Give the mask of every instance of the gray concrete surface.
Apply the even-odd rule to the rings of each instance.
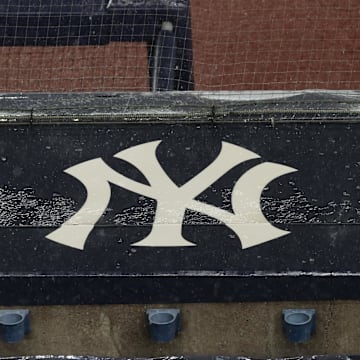
[[[360,301],[345,301],[329,302],[317,302],[229,303],[225,304],[207,303],[167,305],[106,305],[76,306],[48,306],[30,307],[30,313],[32,332],[21,342],[13,344],[0,343],[0,356],[49,354],[110,356],[115,357],[152,357],[164,355],[240,355],[265,358],[317,354],[360,354],[360,322],[358,314],[360,310]],[[145,319],[145,310],[152,307],[179,307],[182,312],[182,329],[177,338],[169,344],[153,343],[148,336]],[[287,341],[282,332],[281,321],[281,309],[286,308],[308,308],[317,309],[317,332],[309,342],[304,344],[294,344]]]

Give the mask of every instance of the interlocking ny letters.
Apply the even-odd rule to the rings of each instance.
[[[68,168],[65,172],[71,175],[83,183],[87,191],[87,198],[82,208],[59,228],[47,235],[47,238],[64,245],[79,249],[83,249],[89,234],[108,206],[111,195],[111,184],[156,200],[157,204],[156,212],[151,231],[148,236],[132,245],[137,246],[162,247],[195,246],[192,242],[182,236],[182,225],[186,208],[202,213],[219,220],[232,230],[240,239],[242,248],[246,248],[264,243],[283,236],[289,232],[276,228],[268,222],[262,213],[260,203],[261,193],[264,187],[271,181],[280,176],[297,171],[293,168],[275,163],[266,162],[255,166],[243,174],[237,181],[233,189],[231,198],[233,213],[194,199],[236,165],[251,159],[260,158],[257,154],[234,144],[223,142],[220,153],[213,162],[182,186],[177,186],[169,177],[161,166],[156,156],[156,149],[161,141],[153,141],[129,148],[117,153],[115,157],[126,161],[138,168],[146,178],[150,186],[133,180],[115,171],[100,158],[93,159]]]

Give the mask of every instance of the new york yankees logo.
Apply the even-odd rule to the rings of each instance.
[[[243,162],[261,157],[255,153],[234,144],[223,142],[221,150],[216,159],[203,170],[182,186],[177,186],[168,176],[157,159],[156,150],[161,141],[154,141],[128,148],[114,155],[118,159],[125,160],[139,169],[148,181],[149,185],[135,181],[117,172],[107,165],[100,157],[81,163],[69,168],[65,172],[82,182],[87,191],[87,198],[81,209],[56,230],[47,235],[47,238],[64,245],[79,249],[83,249],[89,234],[108,206],[111,196],[111,184],[156,200],[157,204],[155,218],[149,236],[131,245],[136,246],[162,247],[195,246],[190,239],[185,239],[182,234],[182,225],[186,208],[202,213],[219,220],[232,230],[240,239],[242,248],[246,248],[264,243],[288,234],[288,232],[275,227],[267,221],[261,210],[260,200],[262,191],[267,184],[277,177],[297,171],[296,169],[276,163],[267,162],[256,165],[242,175],[235,184],[231,195],[232,213],[217,207],[194,199],[234,167]]]

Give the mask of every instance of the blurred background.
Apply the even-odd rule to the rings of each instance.
[[[189,16],[185,25],[191,36],[193,90],[273,90],[324,89],[358,89],[360,82],[360,4],[357,0],[194,0],[181,2],[189,5]],[[102,46],[88,40],[89,45],[76,45],[76,41],[68,41],[66,45],[30,46],[8,46],[12,43],[3,34],[0,50],[0,92],[40,91],[44,92],[83,91],[149,91],[151,82],[149,78],[149,45],[141,41],[110,41]],[[2,34],[10,31],[10,16],[17,28],[13,37],[25,36],[33,24],[29,24],[29,19],[16,20],[16,7],[12,6],[13,15],[9,14],[9,5],[1,5],[3,23]],[[114,6],[113,15],[124,5],[121,0],[114,0],[104,11]],[[156,12],[166,1],[158,1],[150,11]],[[115,32],[119,22],[115,17],[110,31]],[[175,34],[176,42],[185,34],[183,29]],[[140,21],[134,12],[125,16],[133,16],[134,22]],[[182,45],[178,45],[177,52],[181,58]],[[17,0],[19,14],[23,1]],[[67,2],[66,12],[73,6]],[[89,4],[88,0],[73,3]],[[103,34],[110,30],[104,27]],[[55,24],[48,23],[50,29]]]

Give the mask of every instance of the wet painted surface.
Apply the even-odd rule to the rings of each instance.
[[[332,121],[277,123],[256,121],[179,123],[113,122],[73,125],[65,122],[61,124],[3,125],[0,129],[0,226],[1,280],[4,288],[18,284],[19,294],[10,295],[1,290],[0,299],[2,303],[65,303],[173,301],[220,301],[325,298],[352,298],[358,296],[353,286],[358,280],[360,269],[358,264],[360,217],[359,151],[360,131],[358,122]],[[100,157],[110,169],[140,184],[150,185],[141,167],[114,157],[117,153],[153,141],[161,141],[156,150],[156,158],[167,176],[179,187],[191,181],[218,157],[224,142],[255,153],[260,157],[243,162],[218,175],[218,179],[200,192],[195,199],[198,203],[210,205],[232,215],[238,206],[231,197],[238,180],[252,169],[265,163],[279,164],[298,170],[275,178],[261,191],[260,206],[264,219],[285,234],[248,248],[244,240],[219,218],[200,211],[187,209],[180,221],[182,236],[195,246],[152,245],[134,247],[153,231],[159,205],[157,199],[111,184],[111,196],[106,208],[87,237],[83,250],[49,240],[49,234],[58,229],[81,209],[89,194],[81,182],[64,170]],[[253,219],[245,213],[243,227],[254,226],[267,232],[266,222]],[[69,237],[74,236],[79,226],[89,225],[86,219],[70,228]],[[165,216],[156,228],[169,225]],[[168,209],[175,212],[170,193]],[[70,284],[75,286],[65,293],[62,289]],[[303,285],[311,290],[306,293],[300,290]],[[249,214],[255,205],[248,203]],[[170,244],[175,239],[160,239]],[[99,176],[89,174],[89,181]]]

